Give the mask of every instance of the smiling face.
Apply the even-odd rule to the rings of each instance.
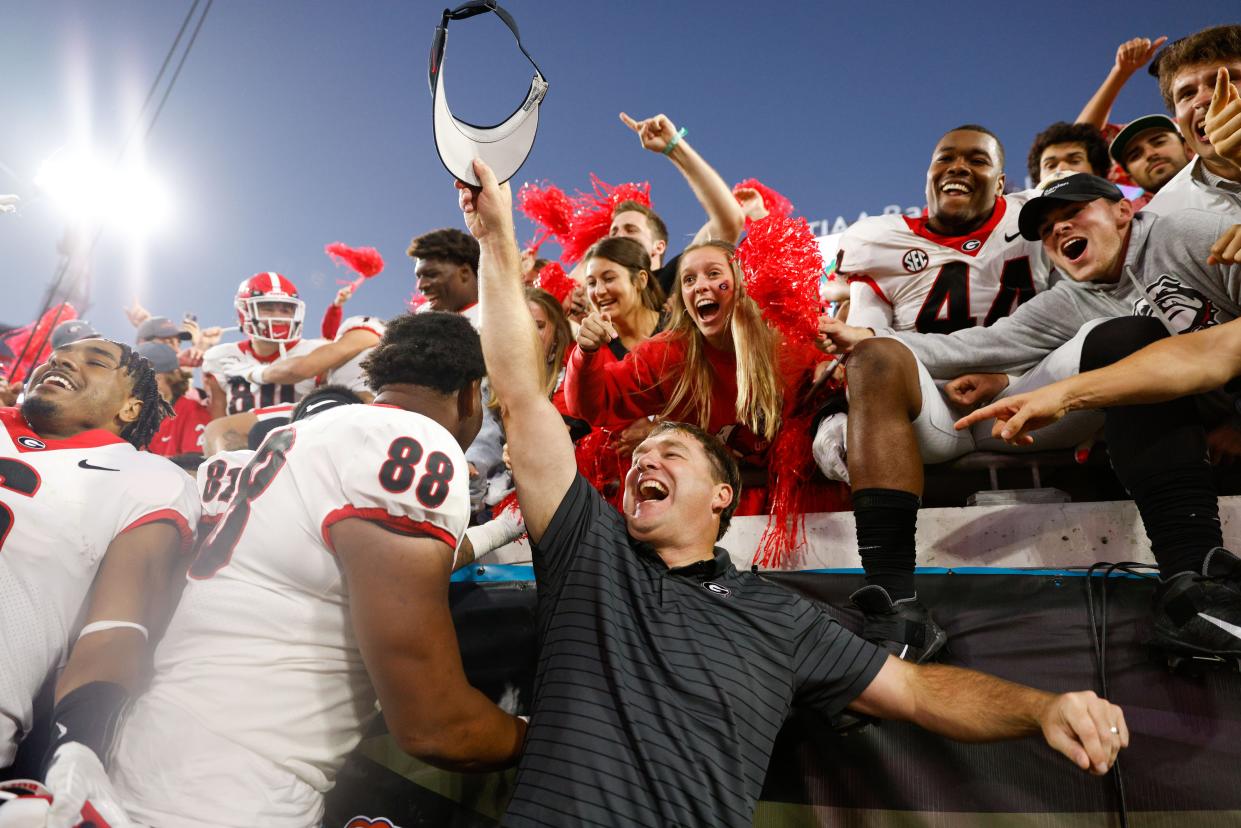
[[[1241,60],[1227,63],[1207,63],[1186,65],[1177,70],[1169,87],[1174,109],[1174,117],[1189,149],[1202,157],[1205,164],[1215,173],[1230,178],[1236,175],[1234,165],[1222,158],[1210,143],[1205,134],[1205,117],[1215,88],[1217,72],[1221,65],[1227,67],[1234,84],[1241,78]]]
[[[1186,143],[1178,134],[1166,129],[1150,129],[1135,135],[1124,148],[1124,167],[1135,183],[1148,192],[1156,192],[1187,164],[1189,159]]]
[[[1004,179],[998,142],[991,135],[971,130],[956,130],[946,134],[936,145],[927,174],[926,194],[929,214],[929,225],[933,231],[947,235],[963,235],[978,229],[991,215],[997,197],[1003,193]]]
[[[1049,210],[1038,230],[1045,250],[1056,268],[1077,282],[1116,282],[1120,276],[1123,255],[1132,217],[1132,207],[1125,198],[1113,203],[1103,197],[1089,202],[1065,202]]]
[[[469,266],[456,264],[448,260],[423,258],[419,259],[415,268],[416,286],[419,292],[423,294],[432,310],[458,313],[477,301],[477,283]]]
[[[635,210],[628,210],[614,214],[609,231],[609,237],[621,237],[633,239],[639,243],[651,258],[653,267],[659,267],[662,260],[662,255],[667,246],[667,242],[662,239],[657,238],[650,221],[644,214]]]
[[[587,263],[586,287],[588,296],[595,309],[613,319],[626,317],[643,306],[640,292],[650,275],[644,271],[632,276],[627,268],[611,260],[595,255]]]
[[[706,246],[689,250],[681,256],[679,280],[682,301],[687,315],[707,341],[716,348],[727,349],[731,340],[730,324],[737,293],[735,274],[726,252],[718,247]]]
[[[734,497],[733,487],[717,479],[718,475],[704,447],[688,433],[675,429],[658,430],[637,446],[632,455],[632,466],[626,476],[623,509],[629,534],[636,539],[660,547],[711,546],[716,540],[721,517]]]
[[[122,365],[123,352],[118,344],[102,339],[84,339],[54,350],[46,362],[32,373],[21,411],[36,433],[62,437],[93,429],[105,429],[118,435],[125,426],[137,419],[142,403],[132,395],[132,380]]]

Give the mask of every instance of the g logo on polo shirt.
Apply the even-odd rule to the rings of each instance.
[[[712,593],[724,597],[731,595],[731,590],[723,585],[710,581],[702,582],[703,588]]]

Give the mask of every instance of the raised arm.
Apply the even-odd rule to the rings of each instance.
[[[663,114],[637,122],[622,111],[619,118],[639,136],[644,148],[667,156],[686,179],[699,202],[707,213],[709,238],[736,243],[744,229],[744,215],[738,201],[722,178],[689,144],[684,138],[674,138],[679,134],[673,123]]]
[[[367,329],[357,328],[349,331],[337,341],[325,344],[302,356],[287,357],[268,365],[259,365],[250,369],[245,376],[253,383],[286,385],[319,376],[344,364],[368,348],[376,346],[380,340],[379,335]]]
[[[508,185],[498,186],[494,174],[486,164],[476,160],[473,165],[483,187],[473,190],[458,182],[460,204],[467,226],[480,244],[479,287],[482,345],[491,387],[500,402],[519,501],[531,540],[538,542],[577,473],[573,447],[560,415],[545,394],[536,327],[525,300],[511,210],[511,193]]]
[[[1152,59],[1155,54],[1167,40],[1167,36],[1161,36],[1152,42],[1149,38],[1134,38],[1122,44],[1118,47],[1114,64],[1103,82],[1076,118],[1077,123],[1090,124],[1101,130],[1106,127],[1111,110],[1120,91],[1133,74]]]
[[[360,518],[350,518],[331,525],[329,532],[349,586],[351,619],[366,668],[376,690],[388,728],[403,750],[441,768],[462,771],[480,771],[506,767],[516,763],[524,738],[526,723],[502,710],[467,682],[447,597],[453,550],[442,540],[398,534]]]
[[[1028,393],[1015,395],[975,411],[957,423],[958,429],[986,419],[996,418],[993,435],[1017,445],[1034,443],[1030,432],[1054,423],[1070,411],[1123,405],[1155,403],[1219,388],[1241,373],[1241,318],[1200,331],[1160,340],[1111,365],[1060,381]]]
[[[853,710],[880,718],[904,720],[957,741],[982,742],[1014,739],[1041,733],[1049,745],[1084,770],[1100,775],[1109,771],[1120,749],[1129,745],[1129,734],[1121,709],[1089,691],[1059,694],[1052,694],[975,671],[943,665],[917,665],[889,656],[877,676],[850,706]]]

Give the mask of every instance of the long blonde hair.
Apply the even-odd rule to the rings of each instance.
[[[764,439],[773,440],[781,421],[783,390],[777,363],[778,334],[763,321],[759,307],[745,292],[744,280],[734,256],[735,246],[715,240],[692,245],[683,251],[679,261],[676,285],[672,291],[672,311],[668,329],[669,337],[682,339],[686,344],[685,362],[661,417],[669,417],[684,404],[697,413],[697,424],[705,430],[709,421],[713,372],[705,352],[705,339],[684,306],[680,283],[686,253],[702,248],[715,248],[723,253],[733,273],[735,294],[730,326],[736,361],[737,385],[736,420]]]

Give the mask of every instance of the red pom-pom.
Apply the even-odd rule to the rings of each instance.
[[[416,312],[428,301],[426,295],[416,292],[411,295],[407,301],[407,307],[410,313]]]
[[[756,190],[762,198],[766,209],[771,214],[782,216],[791,216],[794,208],[792,203],[784,196],[756,179],[751,178],[740,182],[734,186],[732,191],[735,195],[738,190],[747,188]]]
[[[769,520],[753,560],[760,568],[787,569],[796,562],[805,545],[805,511],[803,505],[803,496],[814,470],[813,461],[811,428],[814,417],[808,413],[785,418],[770,451],[768,462]]]
[[[540,233],[530,244],[530,249],[537,253],[538,248],[550,237],[555,237],[562,246],[571,233],[574,205],[564,191],[552,184],[544,182],[541,186],[525,183],[517,193],[517,203],[519,211],[540,228]]]
[[[373,247],[352,248],[340,242],[336,242],[325,246],[325,252],[339,264],[343,264],[363,278],[371,278],[381,272],[384,267],[384,262],[380,253]]]
[[[534,284],[539,288],[548,292],[562,304],[576,286],[576,282],[566,274],[562,266],[557,262],[550,262],[540,270]]]
[[[591,178],[593,193],[579,193],[573,200],[575,209],[570,232],[567,238],[561,239],[562,249],[562,261],[571,266],[579,262],[589,248],[608,234],[615,207],[625,201],[635,201],[649,208],[651,204],[649,182],[638,184],[630,182],[611,186],[592,173]]]
[[[747,236],[735,253],[744,274],[746,291],[761,308],[764,319],[791,340],[799,342],[812,341],[817,334],[820,311],[819,286],[824,267],[818,244],[805,219],[773,215],[758,221],[746,220]]]

